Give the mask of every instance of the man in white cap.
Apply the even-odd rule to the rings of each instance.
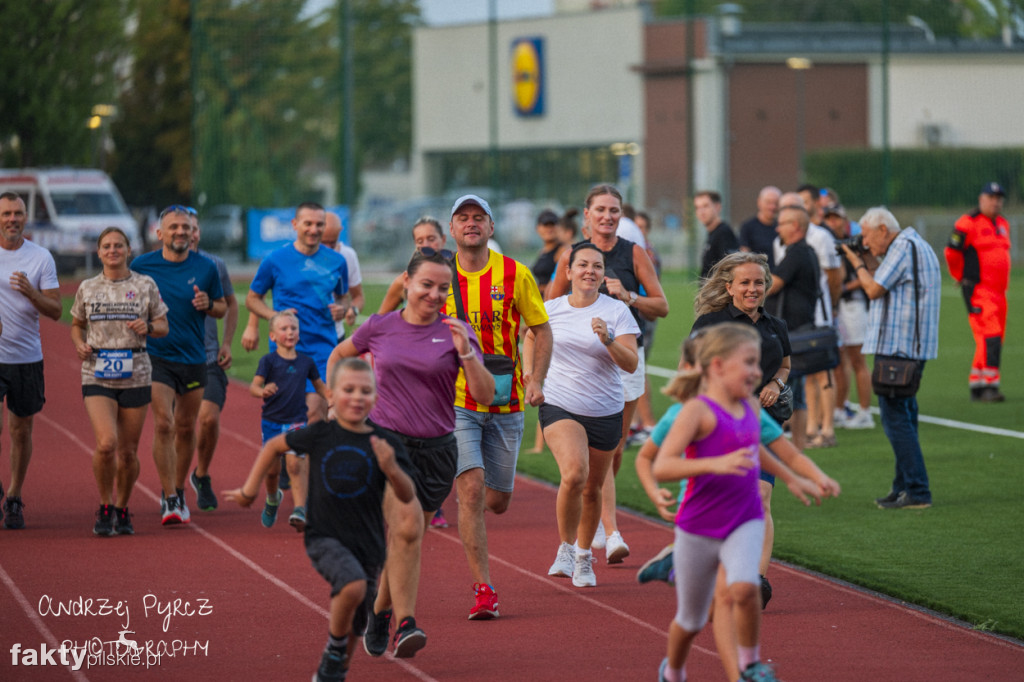
[[[473,578],[476,601],[468,618],[484,621],[499,616],[498,598],[491,583],[484,512],[505,513],[512,498],[515,470],[523,432],[525,403],[536,406],[544,400],[541,385],[546,375],[552,348],[552,336],[544,303],[529,267],[487,247],[494,232],[493,214],[487,202],[476,195],[464,195],[452,205],[449,230],[458,248],[455,260],[457,275],[450,290],[445,312],[469,323],[476,333],[489,370],[495,375],[496,393],[491,405],[477,403],[466,389],[465,379],[460,372],[456,387],[456,437],[459,445],[456,485],[459,507],[459,531]],[[524,376],[518,344],[522,324],[534,332],[536,338],[531,376]]]

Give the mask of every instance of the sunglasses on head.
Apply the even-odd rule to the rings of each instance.
[[[171,213],[183,213],[192,216],[197,216],[197,210],[191,207],[180,205],[170,205],[161,211],[159,215],[161,219],[165,216]]]
[[[447,249],[435,250],[434,248],[427,246],[423,246],[418,249],[420,253],[427,257],[432,257],[436,255],[439,255],[446,260],[451,261],[454,259],[455,255],[453,252]]]

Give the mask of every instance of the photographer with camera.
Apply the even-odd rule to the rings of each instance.
[[[823,222],[836,239],[836,251],[841,259],[843,277],[839,300],[834,316],[840,340],[841,363],[834,373],[835,381],[835,426],[850,429],[866,429],[875,427],[870,411],[870,375],[861,349],[867,324],[868,300],[853,268],[844,254],[841,246],[846,243],[855,251],[864,252],[861,233],[851,236],[851,223],[842,204],[835,203],[825,207]],[[858,401],[856,409],[848,407],[851,374],[856,385]]]
[[[846,243],[841,247],[870,302],[868,325],[862,352],[875,355],[875,367],[872,377],[873,388],[878,398],[883,428],[895,454],[895,474],[890,493],[875,501],[880,509],[923,509],[931,506],[932,498],[918,434],[918,407],[916,396],[925,361],[937,357],[941,279],[938,259],[931,247],[912,227],[902,229],[893,214],[884,207],[876,207],[868,210],[861,219],[863,244],[869,253],[859,252]]]

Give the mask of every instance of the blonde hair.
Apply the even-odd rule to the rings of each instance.
[[[662,393],[680,402],[685,402],[697,394],[702,376],[698,360],[699,350],[708,328],[702,328],[692,332],[682,343],[681,352],[681,362],[690,367],[679,369],[676,374],[665,387],[661,388]]]
[[[733,272],[738,266],[750,263],[757,265],[763,270],[766,280],[766,293],[772,278],[766,255],[752,252],[736,252],[725,256],[713,267],[695,299],[694,308],[696,317],[712,312],[724,310],[733,300],[732,295],[728,292],[727,287],[733,280]]]
[[[269,321],[269,330],[274,332],[278,319],[293,319],[298,329],[300,326],[299,319],[295,314],[289,311],[278,311],[280,312],[275,312]]]

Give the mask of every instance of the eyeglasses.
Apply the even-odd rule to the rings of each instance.
[[[418,251],[426,257],[432,257],[436,255],[439,255],[447,261],[451,261],[455,258],[455,254],[451,251],[447,249],[436,250],[433,248],[428,246],[418,247]]]
[[[159,217],[161,219],[165,216],[171,213],[183,213],[192,216],[197,216],[197,210],[191,207],[180,205],[172,205],[168,206],[160,212]]]

